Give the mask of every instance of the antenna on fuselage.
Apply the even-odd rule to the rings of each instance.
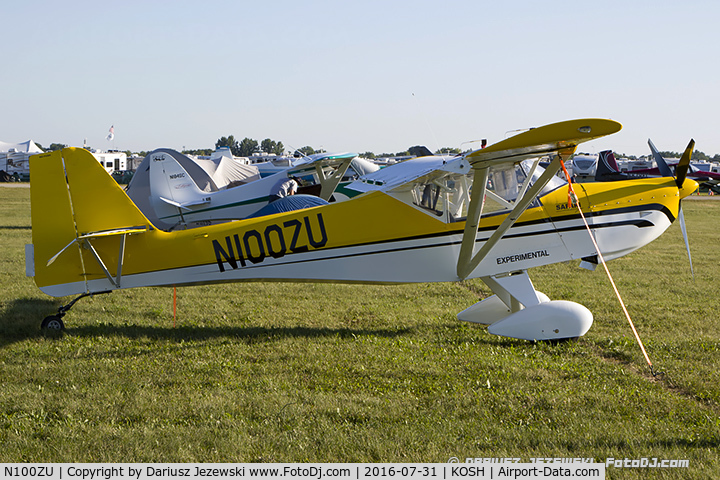
[[[468,141],[463,142],[460,144],[461,150],[463,145],[475,143],[479,142],[481,143],[481,147],[479,148],[484,149],[487,145],[487,139],[483,138],[483,139]]]

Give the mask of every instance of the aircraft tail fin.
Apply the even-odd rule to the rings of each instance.
[[[197,185],[191,176],[173,156],[166,152],[159,151],[151,154],[149,181],[150,181],[151,203],[159,219],[172,224],[174,220],[182,220],[182,212],[192,210],[188,207],[210,203],[209,198]]]
[[[154,227],[89,151],[77,148],[66,148],[61,150],[33,156],[30,161],[32,238],[33,244],[28,262],[29,271],[34,272],[35,282],[44,292],[54,296],[62,296],[93,291],[87,282],[94,278],[106,278],[107,267],[94,259],[97,252],[92,246],[93,239],[103,238],[98,242],[105,245],[113,243],[111,263],[119,264],[118,255],[120,239],[124,234],[144,232]]]
[[[620,171],[613,153],[611,150],[606,150],[599,153],[596,170],[595,181],[608,181],[620,174]]]

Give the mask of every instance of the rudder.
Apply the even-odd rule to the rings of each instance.
[[[606,150],[599,153],[597,162],[595,180],[600,182],[605,181],[622,179],[622,175],[619,170],[616,160],[612,151],[610,150]]]
[[[208,204],[209,200],[206,194],[198,187],[193,178],[186,170],[169,152],[152,152],[149,169],[150,194],[150,202],[157,216],[160,221],[172,224],[174,219],[183,220],[182,214],[190,210],[190,206]]]
[[[151,224],[89,151],[76,148],[66,148],[62,150],[34,156],[30,159],[32,233],[35,282],[42,291],[54,296],[61,296],[89,292],[88,279],[105,278],[105,274],[87,248],[81,248],[82,240],[101,236],[110,237],[118,233],[145,231],[152,228]],[[117,256],[113,259],[117,265]]]

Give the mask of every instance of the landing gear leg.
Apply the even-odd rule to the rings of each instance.
[[[62,331],[66,328],[62,319],[71,308],[81,299],[90,296],[101,294],[110,293],[110,291],[105,291],[103,292],[85,293],[80,295],[67,304],[59,307],[57,314],[46,317],[41,324],[41,329],[46,330]]]

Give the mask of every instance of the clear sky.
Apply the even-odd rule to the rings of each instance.
[[[396,152],[421,143],[433,150],[443,146],[468,148],[463,142],[486,138],[492,143],[505,138],[509,131],[575,118],[599,117],[616,119],[625,126],[619,134],[581,146],[580,151],[612,150],[633,155],[649,154],[648,137],[662,150],[682,151],[692,137],[697,149],[712,155],[720,152],[720,93],[720,2],[714,1],[482,1],[478,0],[284,1],[38,1],[3,1],[0,90],[0,141],[19,142],[32,139],[46,147],[52,142],[80,146],[85,138],[94,148],[132,150],[212,148],[220,136],[270,138],[295,148],[308,145],[329,151]],[[113,143],[105,139],[111,124],[116,131]]]

